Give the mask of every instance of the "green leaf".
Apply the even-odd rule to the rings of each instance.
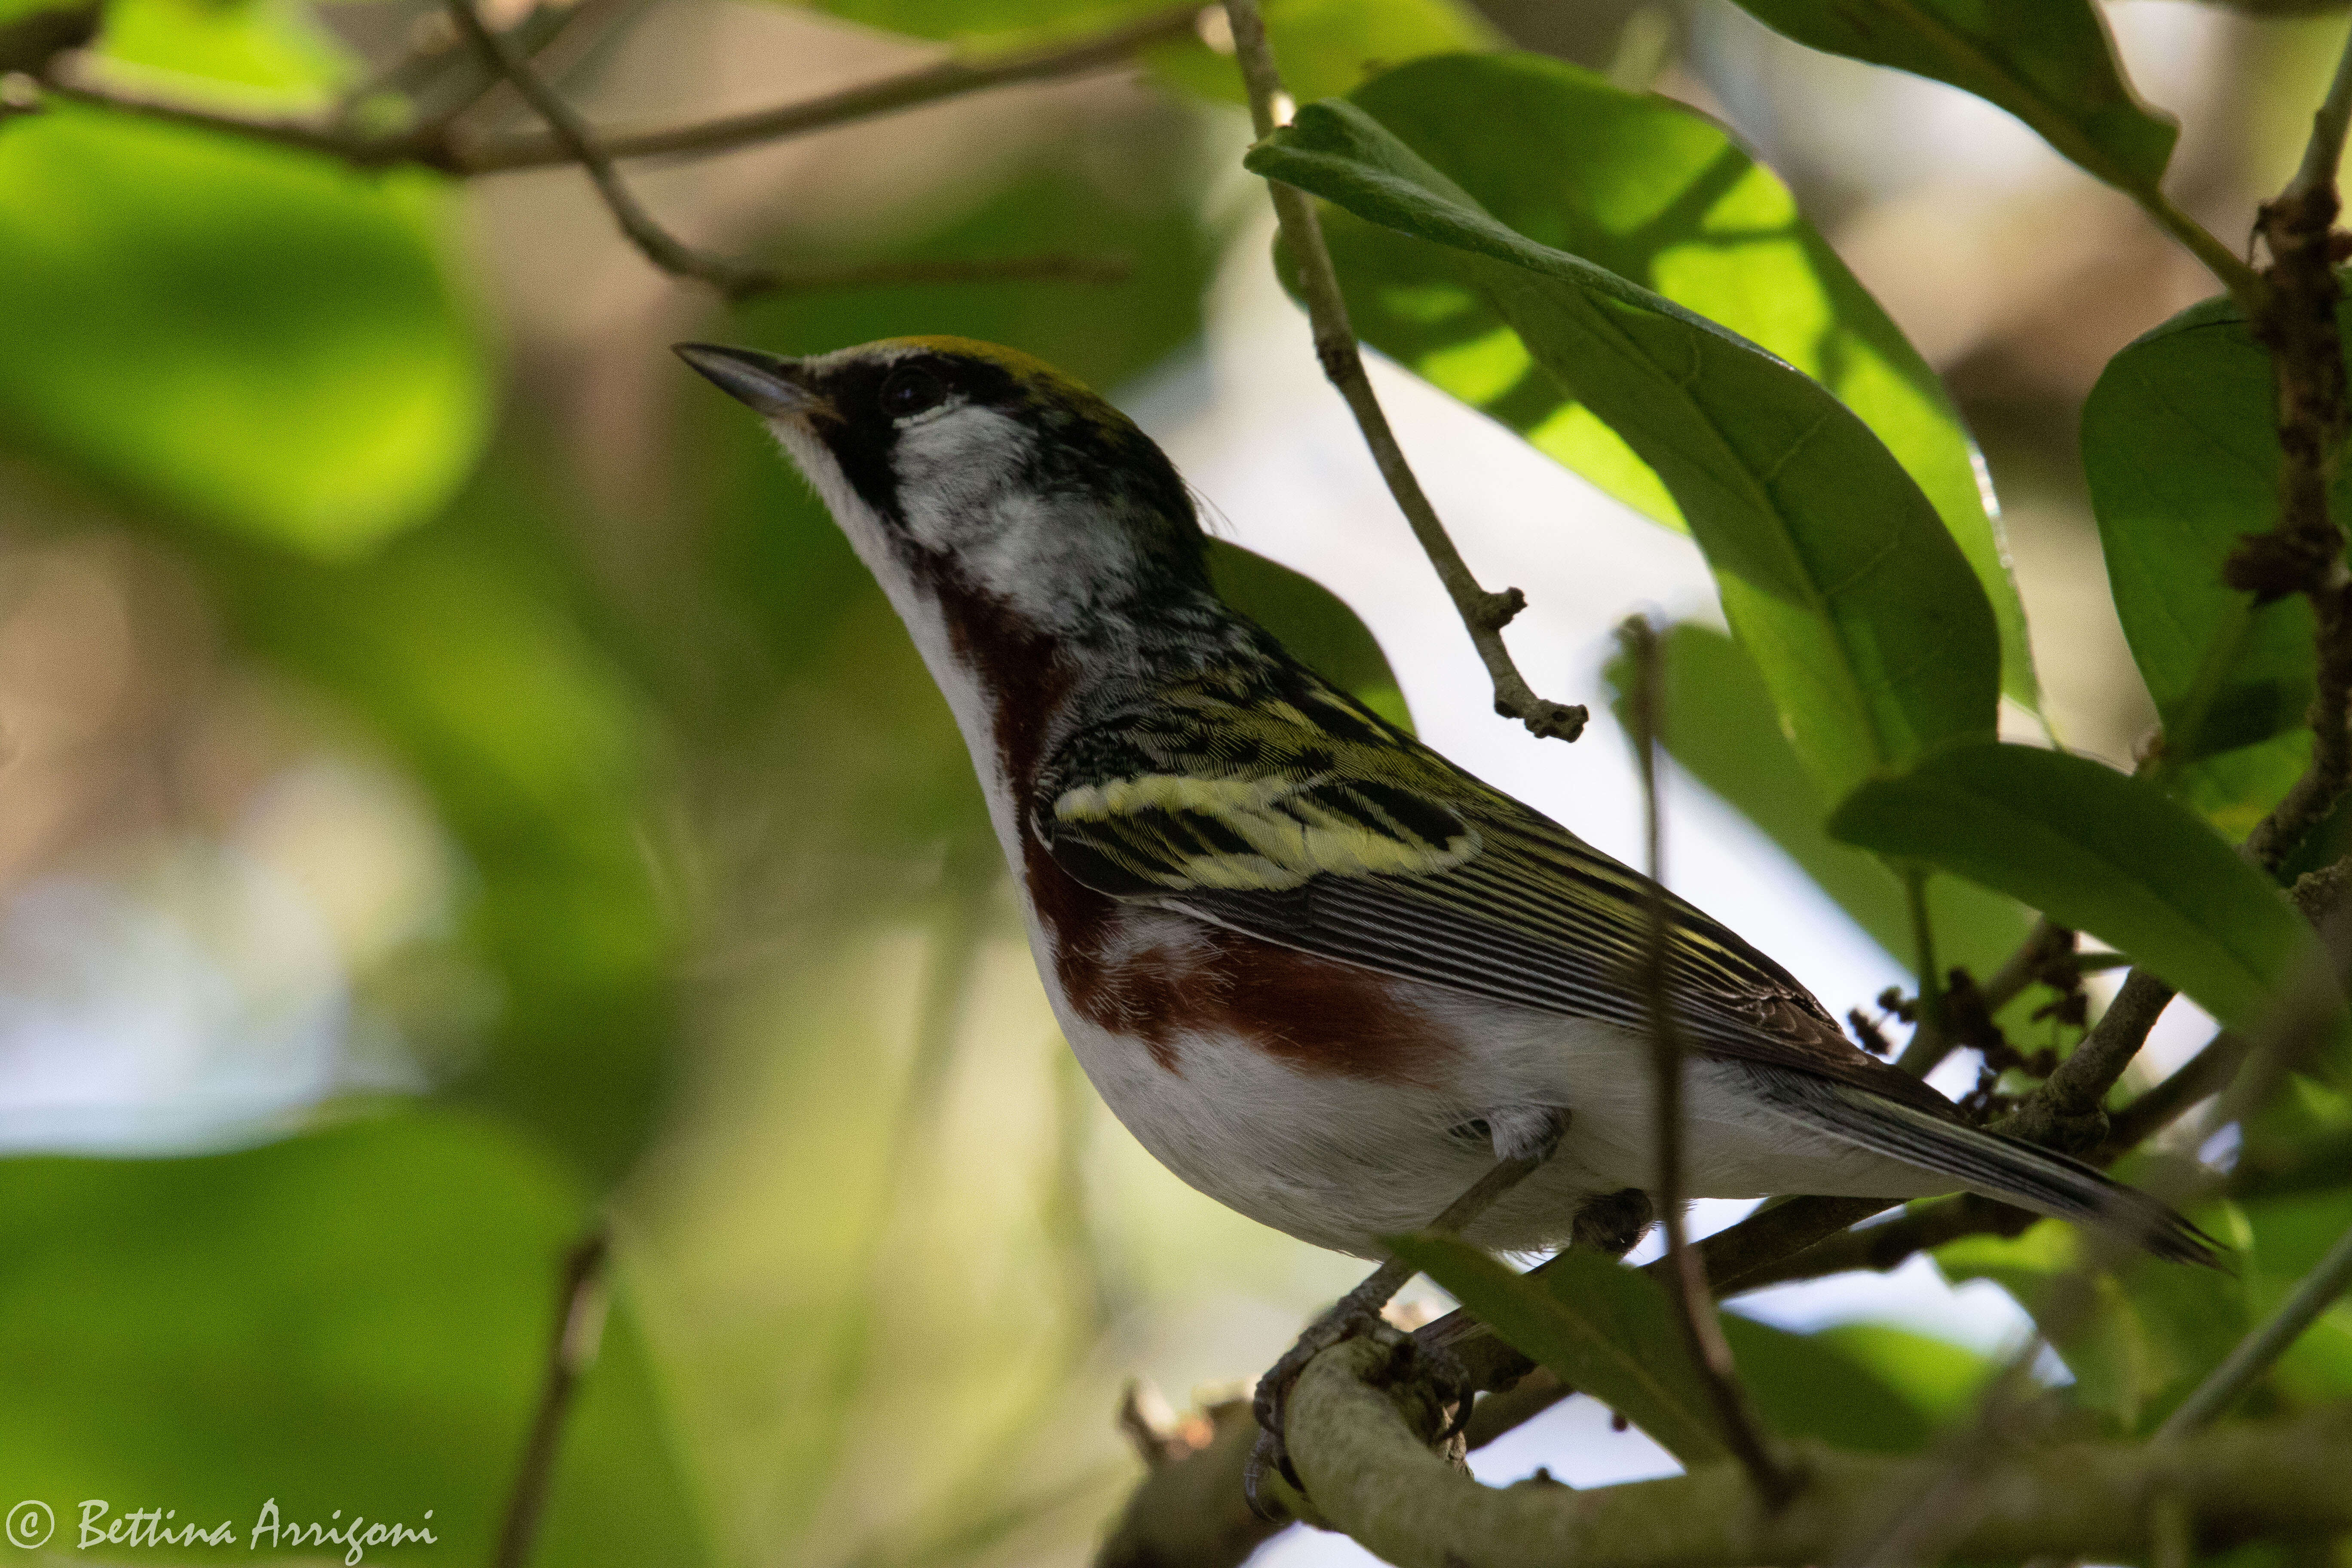
[[[1227,541],[1211,540],[1209,562],[1213,583],[1228,604],[1269,631],[1318,674],[1400,727],[1411,729],[1411,718],[1394,674],[1372,633],[1340,598],[1312,579]]]
[[[1744,1388],[1772,1429],[1785,1436],[1815,1439],[1853,1452],[1912,1453],[1924,1447],[1937,1426],[1936,1415],[1905,1390],[1882,1377],[1874,1363],[1825,1332],[1798,1333],[1751,1320],[1733,1311],[1719,1318]],[[1955,1348],[1922,1339],[1920,1344],[1941,1352]]]
[[[434,512],[461,483],[484,446],[491,410],[491,383],[471,311],[446,258],[442,182],[416,174],[364,174],[285,150],[57,103],[0,134],[0,431],[117,492],[226,531],[324,559],[352,559]]]
[[[2315,938],[2267,878],[2157,787],[2081,757],[2016,745],[1971,743],[1933,755],[1905,776],[1867,783],[1841,806],[1829,823],[1832,836],[1893,858],[1925,862],[2003,891],[2065,925],[2090,932],[2144,963],[2226,1023],[2244,1027],[2258,1020],[2275,990],[2318,961]]]
[[[1571,1249],[1554,1260],[1539,1279],[1517,1275],[1456,1237],[1424,1235],[1393,1240],[1396,1255],[1430,1276],[1483,1322],[1570,1384],[1620,1413],[1689,1467],[1728,1457],[1665,1291],[1649,1277],[1595,1253]]]
[[[13,1159],[0,1180],[0,1308],[10,1326],[11,1353],[0,1363],[0,1471],[9,1497],[47,1500],[68,1543],[84,1499],[175,1510],[175,1522],[234,1523],[235,1542],[184,1555],[251,1561],[249,1530],[271,1497],[283,1521],[363,1518],[430,1526],[437,1544],[389,1554],[391,1561],[488,1562],[544,1367],[558,1261],[593,1214],[583,1192],[526,1142],[470,1118],[420,1114],[359,1122],[247,1151],[199,1158],[116,1162],[64,1158]],[[692,1564],[709,1560],[633,1309],[624,1289],[567,1425],[539,1561],[586,1564]]]
[[[1908,968],[1916,963],[1907,896],[1902,879],[1877,857],[1832,839],[1825,827],[1832,804],[1806,774],[1772,717],[1770,695],[1753,664],[1731,638],[1706,626],[1684,622],[1661,637],[1663,742],[1671,755],[1702,784],[1737,808],[1788,855],[1885,951]],[[2012,952],[2030,929],[2030,916],[2014,900],[1954,878],[1931,878],[1927,893],[1940,963],[1965,965],[1977,976],[1988,976]],[[1604,668],[1621,724],[1626,721],[1631,666],[1621,653]]]
[[[1352,101],[1507,226],[1634,281],[1770,351],[1828,387],[1868,425],[1927,493],[1990,600],[2000,632],[2004,690],[2030,709],[2039,701],[2023,616],[1972,442],[1935,373],[1798,209],[1786,185],[1708,119],[1667,100],[1618,89],[1601,77],[1541,56],[1504,54],[1430,58],[1383,74],[1355,91]],[[1669,526],[1684,527],[1679,507],[1655,472],[1554,378],[1446,254],[1337,212],[1325,226],[1359,333],[1387,355],[1517,430],[1538,448]]]
[[[1927,500],[1865,426],[1818,384],[1751,343],[1606,270],[1511,230],[1351,104],[1312,104],[1249,154],[1250,168],[1328,198],[1366,220],[1447,247],[1461,280],[1496,306],[1542,365],[1617,432],[1668,484],[1715,572],[1727,617],[1764,675],[1801,760],[1825,790],[1841,795],[1861,780],[1950,740],[1991,734],[1999,676],[1998,632],[1982,590]]]
[[[1779,32],[1814,48],[1897,68],[1961,88],[2013,113],[2065,156],[2104,181],[2130,190],[2153,190],[2162,175],[2179,132],[2177,123],[2142,105],[2125,81],[2103,19],[2090,0],[1737,0],[1742,7]]]
[[[2137,339],[2109,362],[2085,403],[2082,437],[2084,466],[2119,619],[2163,722],[2165,781],[2212,816],[2250,826],[2296,776],[2309,741],[2301,735],[2315,680],[2314,625],[2307,603],[2293,596],[2260,608],[2222,582],[2222,566],[2241,538],[2275,526],[2280,455],[2272,363],[2227,298],[2201,302]],[[2352,516],[2352,468],[2335,480],[2334,504]],[[2180,771],[2210,759],[2214,764],[2191,782]],[[2352,303],[2339,308],[2339,321],[2352,329]]]

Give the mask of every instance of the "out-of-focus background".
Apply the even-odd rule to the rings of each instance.
[[[1212,27],[1127,67],[990,91],[707,160],[630,168],[644,200],[694,243],[782,267],[1045,255],[1128,258],[1128,279],[833,289],[730,306],[648,266],[570,167],[442,182],[64,103],[0,120],[0,1500],[50,1499],[68,1551],[82,1498],[203,1521],[374,1517],[436,1529],[436,1562],[485,1557],[538,1384],[559,1256],[604,1211],[618,1239],[614,1315],[566,1437],[541,1562],[901,1565],[1080,1560],[1140,1468],[1111,1421],[1130,1377],[1187,1400],[1261,1369],[1360,1268],[1230,1215],[1158,1169],[1092,1096],[1044,1006],[960,742],[884,601],[751,420],[667,353],[682,338],[808,353],[899,332],[951,331],[1018,344],[1103,387],[1171,451],[1234,542],[1320,582],[1370,627],[1423,736],[1612,852],[1636,858],[1638,799],[1601,670],[1623,615],[1715,616],[1697,552],[1447,396],[1376,364],[1403,443],[1482,579],[1528,592],[1512,644],[1537,687],[1596,714],[1576,746],[1535,742],[1489,711],[1483,675],[1275,282],[1264,194],[1237,164],[1248,134]],[[2125,763],[2153,715],[2113,616],[2075,448],[2081,399],[2110,354],[2215,285],[2137,212],[1980,100],[1788,44],[1725,4],[1423,0],[1323,12],[1302,97],[1433,48],[1515,47],[1551,53],[1719,117],[1759,154],[1949,383],[1998,489],[2055,731],[2072,746]],[[541,67],[596,122],[660,122],[788,101],[920,66],[968,31],[1101,25],[1076,7],[922,1],[581,0]],[[2169,188],[2217,235],[2238,237],[2290,167],[2345,24],[2125,0],[2106,11],[2135,81],[2185,124]],[[249,113],[309,113],[436,34],[438,8],[415,0],[111,0],[81,72],[127,89]],[[1672,779],[1669,879],[1845,1009],[1907,976],[1733,810]],[[1887,1324],[1983,1353],[2023,1321],[1990,1282],[1950,1289],[1923,1258],[1896,1275],[1783,1289],[1743,1304],[1771,1322]],[[1480,1472],[1595,1482],[1672,1465],[1576,1399],[1480,1456]],[[1276,618],[1368,658],[1345,611],[1261,569]],[[1355,1549],[1293,1531],[1267,1559],[1337,1561]],[[470,111],[483,132],[533,123],[504,89]],[[2199,1037],[2168,1019],[2151,1067]]]

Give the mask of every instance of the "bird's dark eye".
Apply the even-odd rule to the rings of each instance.
[[[918,414],[937,406],[947,399],[949,388],[937,374],[917,366],[902,366],[892,373],[884,383],[879,394],[879,404],[885,413],[896,418]]]

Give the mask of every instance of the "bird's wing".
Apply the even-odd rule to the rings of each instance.
[[[1525,805],[1479,782],[1286,660],[1281,668],[1211,671],[1160,687],[1068,738],[1041,773],[1030,818],[1055,863],[1082,884],[1120,899],[1149,902],[1295,949],[1513,1005],[1644,1029],[1649,1024],[1642,972],[1650,926],[1652,882]],[[1694,907],[1666,897],[1668,969],[1677,1029],[1693,1049],[1846,1080],[1948,1117],[1950,1101],[1853,1046],[1816,1000],[1778,964]]]

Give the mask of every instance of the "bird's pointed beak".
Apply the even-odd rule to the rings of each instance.
[[[673,350],[687,364],[724,391],[766,417],[803,416],[827,406],[824,398],[809,388],[798,362],[754,350],[710,344],[685,343],[673,345]]]

